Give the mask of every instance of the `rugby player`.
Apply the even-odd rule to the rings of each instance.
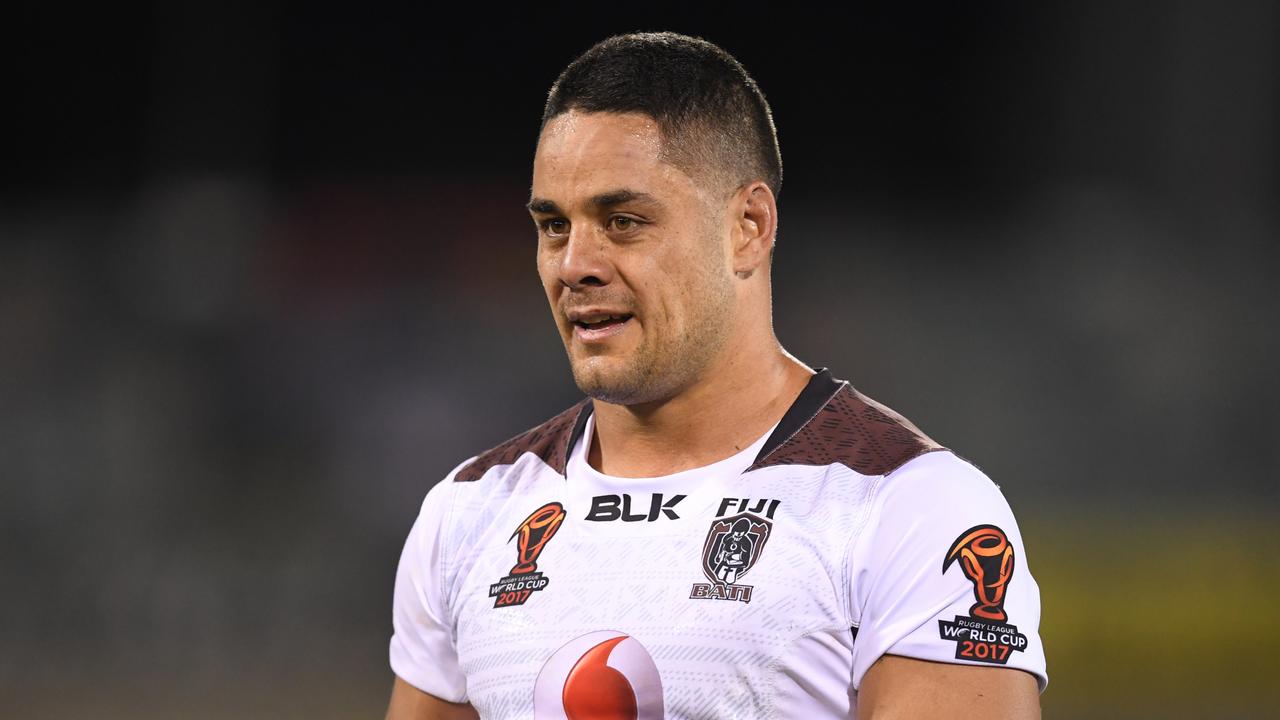
[[[1036,718],[1047,675],[1038,629],[1039,596],[1010,507],[988,477],[891,410],[785,352],[772,331],[770,275],[783,170],[771,112],[760,89],[735,59],[708,41],[670,33],[639,33],[606,39],[569,64],[550,90],[535,153],[529,210],[537,229],[537,269],[583,401],[524,434],[464,461],[428,492],[402,553],[395,586],[390,662],[396,677],[387,717],[396,720],[451,718]],[[839,312],[820,307],[812,320],[839,328]]]

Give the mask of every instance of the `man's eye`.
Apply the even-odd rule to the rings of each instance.
[[[568,222],[563,219],[550,219],[540,222],[541,228],[545,234],[556,236],[565,234],[568,229]]]
[[[635,228],[639,223],[633,218],[625,216],[616,216],[610,219],[610,223],[611,229],[622,231],[627,231]]]

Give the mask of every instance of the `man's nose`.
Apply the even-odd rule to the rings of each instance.
[[[589,226],[582,227],[574,224],[571,229],[560,264],[560,281],[572,290],[587,286],[605,286],[613,280],[614,271],[609,252],[609,240],[603,233]]]

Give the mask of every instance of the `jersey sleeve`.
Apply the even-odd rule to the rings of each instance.
[[[390,642],[390,665],[396,675],[419,690],[449,702],[467,702],[466,679],[459,665],[453,624],[448,609],[443,561],[447,558],[444,536],[449,507],[455,489],[451,474],[430,490],[408,535],[399,561],[394,588],[393,613],[393,635]]]
[[[980,470],[944,450],[919,456],[883,478],[867,529],[852,547],[852,615],[857,627],[853,650],[853,686],[857,689],[865,672],[884,654],[940,662],[1017,668],[1034,674],[1042,692],[1047,683],[1044,653],[1038,632],[1040,610],[1039,589],[1029,571],[1025,549],[1011,510],[998,488]]]

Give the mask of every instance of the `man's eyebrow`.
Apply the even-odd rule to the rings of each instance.
[[[649,194],[624,188],[596,195],[591,199],[591,203],[599,208],[606,208],[629,202],[641,202],[657,204],[656,198]]]
[[[639,202],[653,204],[660,204],[654,196],[644,192],[624,188],[599,194],[592,197],[589,202],[596,207],[603,209],[630,202]],[[531,213],[548,214],[565,214],[554,201],[546,199],[534,197],[527,204],[527,208]]]
[[[529,211],[533,213],[548,214],[563,214],[560,210],[556,203],[550,200],[535,197],[530,199],[526,206]]]
[[[525,208],[529,208],[530,213],[540,213],[545,215],[556,214],[563,215],[556,202],[549,200],[544,200],[539,197],[530,197],[529,204],[525,205]]]

